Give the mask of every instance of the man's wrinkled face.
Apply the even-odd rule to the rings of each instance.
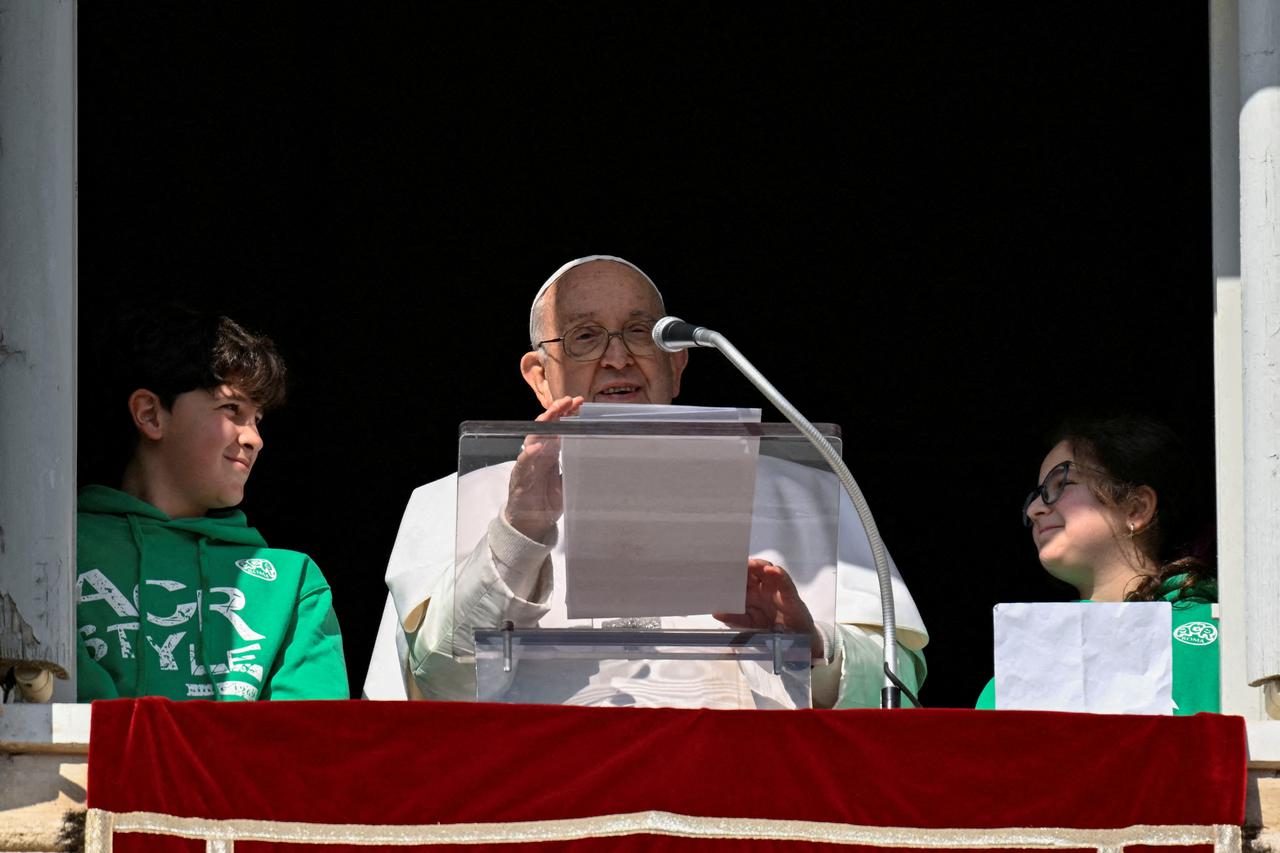
[[[522,373],[544,407],[564,396],[583,396],[587,402],[669,404],[679,392],[680,377],[687,362],[687,351],[671,354],[654,348],[650,354],[632,355],[621,337],[614,335],[599,358],[585,363],[568,358],[561,343],[545,343],[539,350],[525,354],[521,363]],[[611,332],[621,331],[641,321],[651,325],[663,316],[663,310],[653,286],[640,274],[624,264],[599,259],[569,270],[543,294],[540,339],[556,339],[586,324],[596,324]]]

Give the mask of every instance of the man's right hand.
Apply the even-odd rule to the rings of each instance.
[[[556,524],[563,512],[563,487],[559,469],[560,440],[555,437],[528,435],[510,477],[508,497],[504,512],[506,520],[520,533],[535,541],[542,541]],[[535,421],[541,422],[556,421],[563,417],[576,414],[585,399],[580,397],[564,397],[554,401]]]

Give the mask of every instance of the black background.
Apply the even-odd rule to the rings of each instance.
[[[113,305],[125,299],[174,299],[221,310],[275,338],[292,367],[291,403],[265,421],[266,452],[251,481],[245,511],[273,545],[310,552],[331,581],[344,631],[353,690],[358,696],[385,593],[382,574],[409,491],[454,469],[460,420],[532,418],[539,409],[517,373],[533,291],[564,260],[590,253],[619,254],[640,264],[662,288],[671,312],[722,331],[811,419],[842,424],[848,461],[931,630],[926,705],[970,706],[990,672],[991,605],[1004,600],[1067,600],[1073,592],[1043,573],[1017,514],[1047,448],[1042,435],[1065,413],[1082,406],[1128,405],[1166,418],[1185,435],[1206,470],[1212,471],[1212,310],[1209,193],[1207,13],[1203,4],[981,4],[467,3],[445,4],[80,4],[79,9],[80,317],[82,344]],[[714,351],[694,352],[679,403],[761,405],[759,395]],[[90,425],[100,412],[81,411],[82,476],[107,477]],[[95,365],[82,362],[82,385],[93,382]]]

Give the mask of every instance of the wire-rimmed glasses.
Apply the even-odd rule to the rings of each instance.
[[[653,355],[656,349],[652,336],[653,323],[646,321],[634,321],[626,324],[621,330],[609,330],[598,324],[585,324],[571,328],[559,337],[538,341],[537,346],[560,342],[566,355],[572,360],[586,362],[597,360],[604,354],[613,336],[620,338],[628,352],[633,356],[641,357]]]

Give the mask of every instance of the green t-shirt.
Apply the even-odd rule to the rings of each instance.
[[[1176,576],[1166,582],[1162,590],[1163,597],[1172,603],[1172,695],[1175,715],[1189,715],[1201,712],[1220,712],[1220,669],[1217,620],[1212,614],[1212,604],[1204,601],[1174,601],[1182,576]],[[975,705],[976,709],[994,709],[996,705],[995,682],[993,677],[985,686]],[[1198,590],[1207,597],[1216,600],[1216,587]]]

